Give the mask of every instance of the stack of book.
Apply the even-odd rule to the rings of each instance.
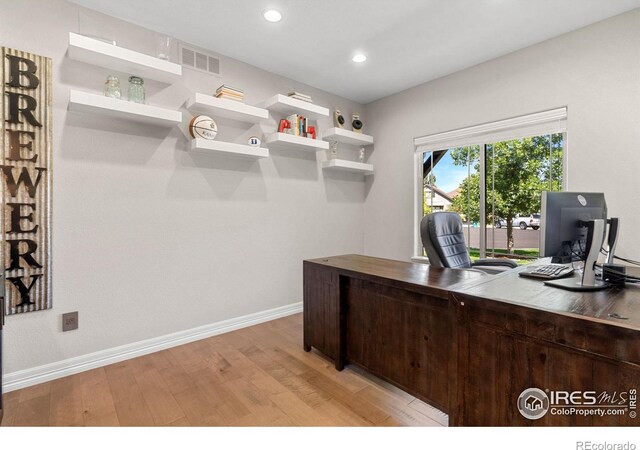
[[[216,91],[215,97],[219,98],[228,99],[234,100],[242,102],[244,101],[244,93],[242,90],[225,85],[221,85]]]
[[[308,120],[306,117],[294,114],[287,117],[286,119],[290,124],[290,128],[286,130],[286,133],[291,134],[297,136],[307,137],[311,137],[311,134],[308,135]]]
[[[293,91],[288,94],[289,97],[304,101],[311,103],[312,103],[312,101],[311,96]]]

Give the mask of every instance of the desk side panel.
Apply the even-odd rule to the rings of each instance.
[[[454,300],[464,312],[459,315],[458,330],[465,336],[459,349],[460,379],[458,386],[458,411],[455,424],[471,426],[575,426],[640,425],[640,420],[627,414],[618,416],[585,416],[577,414],[555,415],[549,413],[537,420],[526,419],[517,410],[517,400],[523,390],[531,388],[553,391],[591,391],[613,393],[627,392],[640,386],[640,372],[635,353],[638,337],[632,330],[615,328],[607,325],[460,294],[454,294]]]
[[[303,302],[303,323],[304,349],[309,352],[312,346],[333,360],[341,370],[342,360],[340,326],[340,295],[339,276],[337,270],[304,261],[303,268],[304,297]]]
[[[346,312],[346,360],[367,370],[446,412],[449,406],[450,364],[452,348],[453,320],[447,299],[424,295],[369,281],[351,278],[346,278],[342,287]]]

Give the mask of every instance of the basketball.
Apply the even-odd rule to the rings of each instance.
[[[189,124],[189,132],[192,138],[201,138],[209,140],[215,140],[217,133],[217,125],[215,121],[211,118],[203,115],[199,115],[192,118]]]

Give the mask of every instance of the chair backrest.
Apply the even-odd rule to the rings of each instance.
[[[421,239],[428,256],[430,264],[435,267],[456,268],[471,268],[471,262],[465,243],[462,220],[457,213],[449,212],[437,212],[426,215],[421,222]]]

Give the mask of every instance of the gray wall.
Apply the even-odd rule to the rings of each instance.
[[[624,218],[620,253],[633,256],[640,254],[640,242],[634,238],[635,224],[640,223],[640,208],[637,204],[640,162],[640,12],[635,11],[375,102],[365,107],[227,58],[222,58],[222,79],[186,70],[181,82],[169,87],[148,82],[149,103],[179,108],[192,91],[211,92],[222,82],[245,88],[247,104],[256,104],[272,95],[295,89],[310,93],[319,105],[341,108],[345,115],[362,111],[367,131],[377,139],[370,161],[376,165],[376,176],[365,184],[356,176],[324,176],[317,161],[325,155],[274,153],[271,158],[252,163],[185,153],[186,141],[180,132],[66,113],[69,88],[100,91],[108,71],[65,59],[69,31],[78,31],[78,7],[59,0],[0,0],[0,44],[52,57],[54,70],[53,310],[7,317],[4,354],[5,374],[300,301],[302,297],[301,259],[353,252],[407,260],[413,252],[413,137],[563,106],[569,106],[568,188],[606,192],[611,213]],[[153,54],[154,33],[114,19],[102,18],[114,28],[119,45]],[[247,136],[273,130],[275,121],[258,128],[221,131],[220,139],[243,141]],[[60,314],[80,310],[80,330],[61,334]],[[330,126],[330,118],[319,122],[321,130]]]
[[[602,192],[606,194],[610,215],[622,218],[622,231],[618,254],[640,257],[640,241],[636,235],[640,221],[640,9],[630,12],[380,100],[366,106],[367,127],[377,140],[371,160],[376,168],[375,180],[367,182],[367,196],[365,204],[365,254],[407,260],[413,254],[413,138],[564,106],[568,106],[568,165],[566,169],[569,189]]]
[[[336,177],[323,174],[318,161],[326,155],[272,152],[272,158],[251,162],[186,153],[187,142],[178,129],[164,129],[66,112],[70,88],[101,92],[108,70],[66,59],[69,31],[78,32],[78,7],[61,0],[0,0],[0,44],[53,58],[54,85],[53,242],[53,310],[7,317],[4,351],[5,374],[297,302],[302,301],[302,260],[331,254],[363,252],[363,206],[366,184],[357,176]],[[222,78],[185,69],[182,81],[170,86],[147,82],[148,103],[179,109],[192,92],[213,93],[222,82],[244,88],[247,104],[257,104],[271,96],[295,89],[312,95],[315,103],[332,108],[339,105],[345,114],[362,111],[359,105],[225,57],[221,59]],[[114,28],[118,45],[153,54],[155,50],[155,33],[105,17],[100,19]],[[222,130],[219,139],[245,142],[249,135],[275,131],[274,120],[260,128]],[[76,310],[80,313],[80,330],[61,333],[61,313]],[[331,117],[319,122],[320,130],[331,126]]]

